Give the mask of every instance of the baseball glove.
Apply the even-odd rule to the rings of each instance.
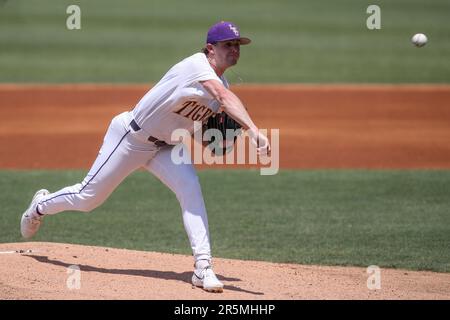
[[[207,122],[203,124],[204,138],[207,140],[203,142],[214,154],[220,156],[226,154],[232,150],[237,138],[242,132],[242,126],[224,112],[222,112],[214,115],[209,118]]]

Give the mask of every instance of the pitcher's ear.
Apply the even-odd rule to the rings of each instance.
[[[208,43],[205,48],[206,48],[206,49],[208,52],[209,54],[212,50],[213,52],[214,44]]]

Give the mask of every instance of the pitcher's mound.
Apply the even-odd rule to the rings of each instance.
[[[214,258],[214,269],[218,277],[225,285],[223,293],[209,293],[199,288],[193,287],[190,282],[193,269],[193,260],[190,256],[68,244],[30,242],[0,244],[0,299],[155,299],[162,300],[185,299],[272,299],[450,299],[450,274],[386,269],[380,269],[380,289],[368,289],[368,275],[365,268],[309,266]]]

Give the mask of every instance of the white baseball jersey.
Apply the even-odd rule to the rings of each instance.
[[[183,221],[191,246],[195,260],[210,260],[211,254],[207,214],[198,177],[192,164],[175,164],[171,158],[171,152],[174,146],[169,145],[159,146],[148,140],[149,135],[170,143],[171,134],[174,129],[183,128],[193,133],[195,121],[204,121],[219,109],[220,105],[204,88],[199,82],[211,79],[219,80],[228,88],[227,82],[224,77],[219,78],[210,65],[204,53],[197,53],[176,64],[139,102],[132,112],[124,112],[116,116],[111,122],[96,160],[83,181],[42,197],[36,205],[35,215],[50,215],[69,210],[89,212],[104,202],[118,185],[131,173],[140,168],[145,168],[157,177],[177,195],[182,211]],[[142,130],[134,131],[130,127],[133,118]]]
[[[225,87],[229,87],[228,83],[224,76],[219,78],[209,63],[205,54],[201,53],[196,53],[173,66],[155,86],[144,95],[132,112],[134,119],[137,123],[149,136],[153,136],[170,144],[175,144],[180,141],[171,141],[171,135],[174,130],[179,129],[186,129],[192,134],[194,130],[194,121],[206,121],[214,112],[216,114],[221,104],[208,93],[200,82],[213,79],[217,80],[223,83]]]

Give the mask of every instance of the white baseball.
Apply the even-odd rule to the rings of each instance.
[[[418,33],[414,35],[411,40],[413,44],[417,47],[422,47],[427,43],[427,39],[428,40],[426,35],[422,33]]]

